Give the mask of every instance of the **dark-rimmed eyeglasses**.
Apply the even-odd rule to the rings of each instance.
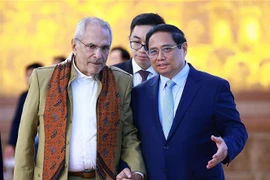
[[[105,54],[109,53],[110,47],[109,45],[99,46],[96,45],[91,43],[90,44],[86,44],[81,41],[80,39],[76,38],[74,39],[78,41],[81,43],[86,47],[87,51],[92,52],[94,52],[98,49],[100,49],[103,54]]]
[[[165,55],[169,55],[176,47],[180,47],[181,50],[181,46],[183,43],[176,45],[175,46],[167,45],[160,48],[160,50],[157,48],[149,49],[147,52],[147,54],[150,59],[154,59],[158,57],[159,53],[160,52],[161,52]]]
[[[142,48],[143,47],[145,51],[145,45],[137,41],[130,41],[130,47],[135,50],[138,50]]]

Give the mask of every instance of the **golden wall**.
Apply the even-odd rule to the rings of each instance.
[[[69,55],[71,48],[70,42],[74,32],[76,25],[80,19],[86,16],[96,16],[104,19],[111,24],[113,32],[113,46],[117,45],[121,45],[128,48],[129,25],[133,17],[144,12],[154,12],[159,14],[164,17],[167,23],[176,25],[183,30],[186,35],[189,46],[187,61],[193,64],[197,68],[222,77],[229,80],[233,90],[238,92],[255,90],[264,91],[270,91],[270,45],[270,0],[208,0],[118,0],[57,0],[51,1],[31,0],[1,0],[0,7],[0,95],[10,95],[17,94],[26,88],[24,76],[25,72],[25,66],[33,62],[37,61],[47,65],[52,64],[52,57],[56,55]]]

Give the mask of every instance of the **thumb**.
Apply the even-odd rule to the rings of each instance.
[[[130,169],[129,168],[125,168],[123,171],[126,177],[131,178],[132,175]]]
[[[221,143],[222,142],[222,138],[220,137],[219,137],[212,135],[211,138],[211,140],[215,142],[216,143]]]
[[[131,178],[131,173],[130,169],[126,168],[120,172],[117,176],[116,179],[118,180],[127,178]]]

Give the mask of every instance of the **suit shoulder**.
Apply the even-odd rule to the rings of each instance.
[[[114,65],[111,65],[122,69],[122,67],[124,67],[128,64],[130,63],[131,59]]]
[[[124,62],[114,65],[113,66],[117,67],[127,72],[132,74],[132,70],[133,72],[132,67],[132,59],[129,60]]]
[[[35,73],[38,78],[41,79],[50,79],[56,65],[52,65],[48,66],[41,67],[34,69],[33,74]]]
[[[114,66],[110,66],[111,69],[115,75],[129,76],[132,77],[132,75],[118,67]]]
[[[38,72],[36,73],[47,73],[53,71],[56,65],[49,65],[51,66],[45,66],[34,69]]]
[[[202,78],[209,81],[224,82],[229,82],[227,80],[223,78],[209,73],[202,71],[198,71],[201,75]]]

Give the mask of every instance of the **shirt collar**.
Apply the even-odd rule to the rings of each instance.
[[[190,68],[188,64],[189,63],[185,63],[185,65],[183,69],[171,79],[176,83],[176,85],[180,87],[184,86],[186,80],[189,73]],[[168,80],[170,80],[170,79],[164,76],[160,75],[160,84],[163,90],[165,87],[165,85]]]
[[[138,71],[143,70],[136,62],[133,56],[132,60],[133,74],[138,73]],[[152,74],[156,75],[157,73],[153,68],[151,65],[148,69],[145,70],[149,72]]]

